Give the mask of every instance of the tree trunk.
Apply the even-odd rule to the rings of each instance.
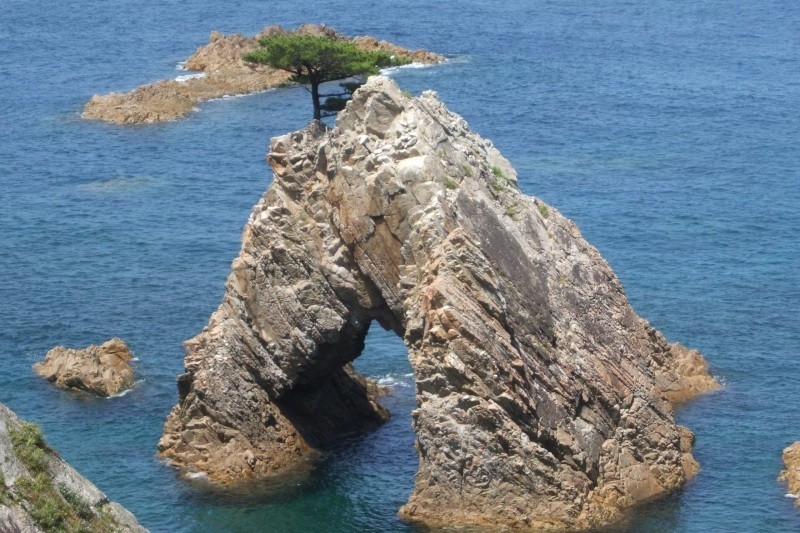
[[[314,120],[321,120],[321,111],[319,89],[319,82],[314,79],[310,79],[311,87],[311,92],[313,104],[314,114]]]

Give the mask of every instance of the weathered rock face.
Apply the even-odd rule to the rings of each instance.
[[[54,348],[47,353],[44,361],[37,363],[33,366],[34,371],[61,388],[80,390],[102,396],[110,396],[121,392],[131,387],[134,381],[134,373],[131,363],[133,355],[127,345],[120,339],[114,338],[98,346],[92,345],[84,349],[71,349],[60,346]]]
[[[782,456],[785,469],[779,475],[780,480],[786,481],[788,492],[796,497],[800,496],[800,441],[798,441],[784,449]],[[796,501],[796,505],[800,508],[800,497]]]
[[[254,93],[283,85],[288,82],[289,74],[265,65],[250,64],[242,60],[243,55],[258,48],[258,40],[263,37],[293,32],[312,35],[325,35],[337,38],[348,39],[331,28],[321,25],[306,24],[295,30],[286,30],[278,26],[267,26],[258,36],[248,37],[238,34],[225,36],[213,30],[208,45],[200,48],[186,61],[185,66],[188,70],[200,72],[201,76],[180,80],[165,80],[142,86],[129,93],[112,93],[105,95],[95,95],[85,104],[82,117],[120,124],[136,124],[153,123],[179,119],[191,112],[197,103],[224,96]],[[354,37],[355,44],[365,50],[383,50],[411,61],[431,64],[443,61],[443,56],[422,50],[412,51],[384,41],[379,41],[372,37]]]
[[[59,457],[57,453],[48,447],[35,426],[24,423],[10,410],[0,403],[0,532],[78,531],[101,532],[147,532],[138,523],[134,516],[117,503],[110,502],[104,494]]]
[[[372,320],[403,337],[415,375],[417,408],[412,415],[420,464],[412,496],[399,512],[403,518],[433,525],[466,524],[552,529],[593,527],[617,519],[621,510],[679,487],[699,469],[690,452],[693,434],[675,424],[670,403],[717,387],[699,353],[669,342],[632,310],[615,275],[599,254],[557,210],[517,191],[515,171],[491,144],[472,132],[429,91],[418,98],[406,97],[390,79],[375,76],[356,94],[330,131],[314,122],[306,130],[273,139],[268,157],[275,181],[252,212],[220,306],[202,333],[186,343],[185,373],[179,379],[180,402],[169,415],[158,450],[180,468],[203,472],[220,483],[269,474],[312,456],[319,446],[342,433],[379,422],[381,412],[347,366],[359,353]]]

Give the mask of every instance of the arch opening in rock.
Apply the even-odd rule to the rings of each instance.
[[[413,479],[418,467],[411,418],[412,410],[416,407],[413,375],[405,345],[399,336],[373,322],[369,327],[363,350],[353,362],[356,372],[366,378],[372,387],[378,387],[378,401],[390,415],[380,424],[335,437],[319,444],[320,455],[311,468],[286,471],[277,476],[270,476],[219,486],[192,475],[191,484],[199,497],[214,503],[237,508],[263,506],[264,512],[271,512],[296,500],[313,501],[337,500],[345,493],[350,507],[346,519],[333,510],[318,510],[321,520],[345,521],[352,527],[367,530],[391,528],[396,521],[396,511],[407,499],[413,488]]]

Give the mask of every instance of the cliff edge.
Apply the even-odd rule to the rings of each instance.
[[[118,504],[110,501],[101,491],[60,458],[57,453],[46,444],[38,427],[20,420],[11,410],[0,404],[0,532],[75,531],[105,533],[111,532],[146,533],[146,529],[140,526],[133,515]]]
[[[676,489],[697,472],[699,466],[690,453],[694,434],[675,423],[670,403],[717,388],[700,353],[671,343],[632,310],[617,278],[602,257],[556,209],[517,190],[515,170],[488,141],[475,134],[430,91],[412,99],[385,77],[373,77],[356,93],[330,130],[320,123],[272,140],[268,160],[276,177],[252,212],[220,306],[200,334],[186,343],[185,373],[178,378],[179,400],[166,422],[158,453],[186,472],[202,472],[217,484],[273,474],[314,457],[319,447],[343,434],[372,427],[384,418],[380,407],[348,364],[361,353],[367,331],[373,321],[403,337],[415,376],[417,408],[412,412],[419,466],[412,495],[399,512],[404,519],[435,526],[464,524],[540,529],[586,529],[615,521],[624,509]]]

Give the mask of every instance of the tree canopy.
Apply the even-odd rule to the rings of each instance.
[[[285,34],[259,39],[260,48],[244,55],[245,61],[264,64],[292,73],[290,81],[310,85],[315,120],[321,119],[325,110],[327,116],[341,109],[358,84],[341,84],[344,92],[320,96],[319,87],[323,83],[358,76],[362,77],[378,73],[380,68],[405,64],[410,62],[381,51],[365,51],[358,48],[352,41],[333,37],[297,34]],[[320,97],[329,97],[324,105],[320,104]]]

